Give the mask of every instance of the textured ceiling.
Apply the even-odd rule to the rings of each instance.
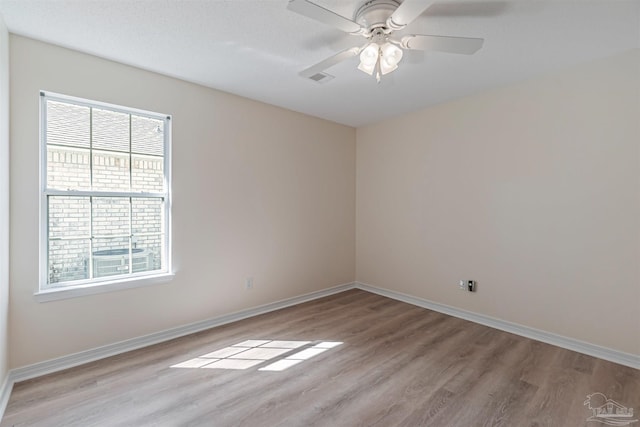
[[[0,0],[0,12],[11,32],[183,79],[221,90],[352,126],[359,126],[580,63],[640,47],[640,0],[504,0],[444,0],[435,4],[406,29],[412,33],[485,38],[484,47],[473,56],[428,52],[407,52],[397,71],[384,77],[382,83],[356,69],[358,60],[353,58],[326,71],[336,78],[322,85],[299,77],[298,72],[341,50],[362,44],[365,39],[344,33],[287,10],[287,0]],[[351,18],[360,1],[347,0],[313,0],[318,4]]]

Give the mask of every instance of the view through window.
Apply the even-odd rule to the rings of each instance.
[[[42,268],[41,289],[46,289],[101,283],[125,278],[151,275],[169,271],[169,157],[170,125],[168,116],[161,114],[41,92],[42,186],[42,207],[41,250]]]

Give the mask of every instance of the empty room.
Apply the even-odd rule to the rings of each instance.
[[[640,426],[640,0],[0,0],[0,426],[291,426],[407,426]]]

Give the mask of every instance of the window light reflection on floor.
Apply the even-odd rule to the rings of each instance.
[[[244,370],[271,360],[281,358],[258,370],[262,371],[282,371],[340,345],[344,343],[336,341],[323,341],[319,342],[305,341],[261,340],[248,340],[171,366],[173,368],[189,368],[222,369]]]

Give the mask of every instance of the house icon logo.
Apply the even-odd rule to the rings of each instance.
[[[638,419],[633,417],[633,408],[628,408],[611,399],[609,399],[603,394],[598,392],[587,395],[587,399],[583,403],[592,411],[592,415],[585,421],[596,421],[607,425],[616,426],[626,426],[638,421]]]

